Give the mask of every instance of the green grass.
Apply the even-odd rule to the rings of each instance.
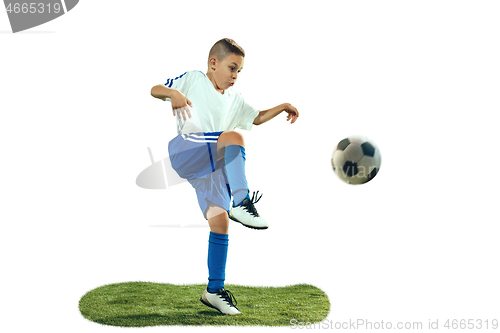
[[[105,325],[129,327],[138,327],[168,325],[227,325],[290,326],[290,320],[295,319],[300,322],[319,322],[326,318],[329,312],[330,305],[327,295],[319,288],[304,284],[281,287],[252,287],[236,285],[226,285],[226,289],[231,291],[235,296],[242,314],[237,316],[224,316],[217,311],[202,304],[199,299],[206,286],[202,284],[192,285],[179,285],[143,282],[128,282],[99,287],[87,293],[80,299],[79,308],[83,316],[91,321]]]

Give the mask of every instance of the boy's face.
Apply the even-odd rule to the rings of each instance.
[[[212,82],[214,85],[216,90],[221,92],[227,89],[232,86],[236,82],[239,72],[243,69],[244,57],[239,55],[234,54],[230,54],[225,58],[221,61],[217,60],[215,57],[210,59],[211,68],[216,70],[212,71],[213,78]]]

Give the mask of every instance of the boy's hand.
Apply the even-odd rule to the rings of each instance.
[[[297,109],[292,105],[288,103],[285,106],[285,107],[284,111],[288,113],[287,120],[288,121],[292,120],[291,121],[290,123],[292,124],[298,119],[299,115],[299,113]]]
[[[192,104],[188,98],[181,93],[182,92],[177,91],[171,98],[171,102],[173,113],[173,115],[178,117],[180,119],[184,119],[182,120],[186,121],[186,115],[190,118],[192,117],[191,114],[189,107],[191,106],[192,108]]]
[[[254,119],[253,124],[256,125],[260,125],[272,119],[282,112],[284,111],[288,113],[287,121],[291,121],[291,125],[295,122],[299,116],[299,112],[295,107],[288,103],[284,103],[286,104],[281,104],[273,108],[266,110],[260,111],[256,118]]]

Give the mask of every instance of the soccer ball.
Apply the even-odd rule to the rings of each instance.
[[[339,142],[333,152],[331,161],[334,172],[341,180],[349,184],[364,184],[374,178],[380,169],[381,161],[381,156],[380,151],[374,143],[365,137],[359,136],[350,136]]]

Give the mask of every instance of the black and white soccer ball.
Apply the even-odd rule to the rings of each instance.
[[[361,136],[350,136],[339,142],[333,152],[331,161],[334,172],[344,182],[355,185],[367,183],[375,177],[380,170],[381,162],[381,156],[380,151],[373,141]]]

